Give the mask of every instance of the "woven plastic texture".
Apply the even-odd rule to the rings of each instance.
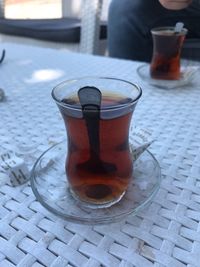
[[[143,95],[136,108],[132,124],[151,130],[156,141],[149,147],[160,163],[162,171],[162,182],[158,193],[149,206],[135,217],[131,215],[119,223],[104,225],[89,226],[70,223],[59,218],[49,212],[37,202],[31,190],[29,182],[21,186],[13,187],[7,184],[0,186],[0,267],[48,267],[167,267],[200,267],[200,261],[200,114],[200,81],[188,86],[171,90],[161,90],[147,85],[136,75],[136,68],[139,63],[129,61],[105,58],[46,49],[4,44],[7,53],[5,61],[0,67],[0,87],[4,89],[6,94],[6,100],[0,103],[0,150],[4,151],[12,146],[21,144],[38,145],[42,153],[53,139],[66,137],[63,121],[55,104],[51,98],[51,91],[54,86],[64,80],[76,77],[90,75],[119,77],[139,84],[143,90]]]
[[[80,52],[91,54],[97,53],[98,49],[99,39],[100,25],[100,21],[102,8],[103,0],[92,0],[94,1],[87,0],[83,0],[82,7],[82,13],[81,17],[82,21],[81,26],[81,33],[80,48]]]
[[[5,9],[4,11],[5,0],[0,0],[0,18],[3,18],[4,17]]]

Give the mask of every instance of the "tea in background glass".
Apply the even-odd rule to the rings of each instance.
[[[187,33],[187,29],[183,28],[179,33],[174,32],[174,27],[162,27],[158,28],[155,28],[151,30],[153,41],[153,53],[151,62],[150,67],[150,73],[151,77],[155,79],[174,80],[178,80],[180,77],[180,56],[182,47],[185,37]]]
[[[90,207],[107,207],[119,201],[123,196],[132,177],[133,167],[132,157],[129,148],[129,128],[133,112],[137,102],[141,96],[142,92],[139,87],[127,81],[111,78],[82,78],[64,82],[53,89],[52,95],[58,106],[64,120],[67,134],[68,146],[68,151],[66,159],[66,174],[73,197]]]

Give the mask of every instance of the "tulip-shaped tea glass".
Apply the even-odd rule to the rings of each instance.
[[[127,81],[113,78],[87,77],[62,82],[52,90],[52,96],[58,106],[64,120],[67,136],[67,142],[68,146],[65,165],[66,173],[71,193],[75,199],[77,199],[89,207],[95,208],[108,207],[117,202],[122,198],[125,193],[132,175],[133,169],[133,165],[132,158],[129,147],[129,128],[133,112],[137,102],[141,96],[142,92],[140,88],[136,85]]]
[[[178,80],[180,77],[180,58],[182,47],[185,37],[187,33],[187,29],[183,28],[181,32],[174,32],[174,27],[162,27],[158,28],[155,28],[151,30],[153,41],[153,53],[151,62],[150,67],[150,73],[151,77],[155,79],[174,80]]]

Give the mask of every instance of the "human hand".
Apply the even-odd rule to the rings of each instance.
[[[189,6],[192,2],[192,0],[159,0],[159,1],[163,7],[168,8],[166,9],[177,10],[183,9]]]

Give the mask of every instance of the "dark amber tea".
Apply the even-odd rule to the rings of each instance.
[[[132,110],[124,114],[117,114],[117,111],[113,111],[113,114],[111,118],[99,118],[99,154],[97,159],[97,153],[91,151],[87,128],[85,119],[75,117],[68,115],[61,107],[61,112],[63,116],[68,133],[68,156],[66,164],[66,171],[72,189],[82,200],[98,202],[108,202],[114,198],[118,198],[126,189],[132,174],[132,162],[129,150],[129,144],[128,140],[129,134],[129,128],[132,112]],[[129,99],[124,99],[119,96],[113,96],[115,95],[103,98],[102,107],[112,108],[121,103],[128,103]],[[64,104],[68,102],[68,99],[63,99]],[[73,105],[76,105],[75,100]],[[71,98],[69,102],[72,103]]]
[[[78,84],[77,92],[72,91],[67,93],[57,103],[64,120],[67,133],[68,143],[68,151],[66,159],[66,173],[72,195],[76,198],[90,206],[99,207],[103,207],[111,205],[121,199],[126,191],[133,172],[133,164],[131,154],[129,148],[129,128],[133,112],[136,104],[141,94],[141,89],[129,83],[128,82],[129,90],[132,86],[132,93],[127,91],[120,93],[120,90],[109,90],[109,85],[115,82],[110,79],[99,78],[100,82],[96,82],[92,79],[90,84],[95,85],[95,89],[99,91],[101,95],[101,103],[97,110],[96,108],[95,100],[89,100],[89,104],[85,110],[78,97],[78,91],[82,87]],[[115,80],[116,86],[126,82],[117,79]],[[104,89],[105,81],[107,86],[108,90]],[[89,89],[94,88],[87,85]],[[90,97],[93,91],[91,91]]]
[[[157,28],[152,30],[153,44],[153,54],[150,67],[150,73],[151,77],[155,79],[176,80],[180,79],[180,56],[182,47],[187,31],[188,30],[184,29],[179,33],[174,33],[174,28],[172,29],[166,27],[164,28]]]

